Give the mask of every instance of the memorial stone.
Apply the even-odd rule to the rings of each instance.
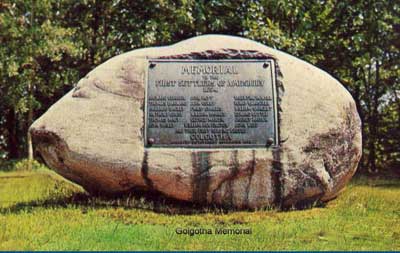
[[[205,35],[186,40],[171,46],[139,49],[114,57],[93,70],[31,126],[30,131],[33,137],[35,153],[60,175],[82,186],[92,194],[115,194],[140,190],[155,192],[176,199],[205,204],[214,204],[239,208],[259,208],[272,205],[282,207],[293,206],[318,200],[327,201],[337,196],[355,172],[361,155],[361,135],[360,120],[352,97],[340,83],[328,74],[312,65],[287,54],[247,39],[220,35]]]

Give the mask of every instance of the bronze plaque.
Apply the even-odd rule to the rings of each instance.
[[[254,147],[266,147],[276,145],[277,141],[277,106],[275,78],[275,65],[273,60],[155,60],[149,60],[145,107],[145,147],[174,147],[207,148]]]

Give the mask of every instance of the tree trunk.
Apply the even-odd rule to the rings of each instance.
[[[356,85],[354,89],[354,93],[353,95],[360,118],[361,122],[361,130],[363,141],[364,142],[366,137],[365,132],[365,120],[364,109],[362,108],[361,101],[361,96],[360,85]],[[363,144],[362,149],[362,155],[360,159],[359,166],[360,169],[361,167],[361,171],[366,172],[365,156],[364,155],[365,148],[365,144]],[[355,69],[353,72],[353,79],[356,80],[358,79],[357,72]]]
[[[379,98],[379,92],[380,78],[379,71],[380,66],[378,61],[376,60],[375,65],[376,63],[375,82],[375,88],[372,93],[373,99],[372,103],[372,107],[371,118],[369,122],[370,132],[369,153],[368,162],[372,173],[377,173],[378,171],[376,164],[377,160],[377,149],[376,149],[378,144],[376,143],[379,139],[378,133],[379,121],[379,113],[378,109],[379,103],[378,96]]]
[[[13,109],[10,109],[7,114],[6,117],[6,127],[8,132],[7,139],[7,148],[8,158],[11,159],[15,159],[19,158],[19,153],[18,144],[17,133],[16,129],[17,129],[16,121],[16,117],[15,113]]]

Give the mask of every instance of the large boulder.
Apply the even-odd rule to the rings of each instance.
[[[114,57],[93,70],[31,126],[30,131],[33,137],[35,151],[51,168],[64,177],[82,186],[89,192],[95,194],[112,194],[138,190],[154,191],[176,199],[201,203],[218,204],[240,208],[257,208],[270,205],[290,206],[317,200],[326,201],[335,197],[350,179],[356,170],[361,154],[361,136],[360,121],[353,98],[340,83],[325,72],[297,58],[250,40],[232,36],[208,35],[186,40],[171,46],[139,49]],[[144,144],[144,102],[146,87],[147,62],[149,58],[178,59],[256,59],[273,58],[276,62],[278,71],[279,107],[279,145],[272,148],[191,149],[187,148],[146,148]]]

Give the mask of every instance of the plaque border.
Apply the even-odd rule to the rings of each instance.
[[[279,111],[278,102],[277,77],[278,74],[276,64],[276,60],[272,58],[262,59],[199,59],[169,59],[151,58],[147,58],[145,63],[146,67],[144,80],[145,82],[144,111],[143,123],[144,131],[144,148],[169,149],[167,148],[178,149],[198,149],[202,150],[211,149],[233,149],[237,148],[246,149],[256,149],[265,148],[263,149],[275,148],[279,146],[279,122],[278,117]],[[184,62],[186,63],[191,62],[256,62],[263,63],[268,62],[272,67],[268,68],[271,74],[272,86],[273,109],[274,131],[274,142],[271,146],[260,144],[231,144],[215,146],[213,148],[212,144],[201,146],[190,145],[174,144],[157,144],[153,145],[148,143],[147,129],[148,115],[148,110],[147,106],[148,98],[148,90],[149,80],[148,75],[150,66],[153,62],[159,62],[167,63]]]

